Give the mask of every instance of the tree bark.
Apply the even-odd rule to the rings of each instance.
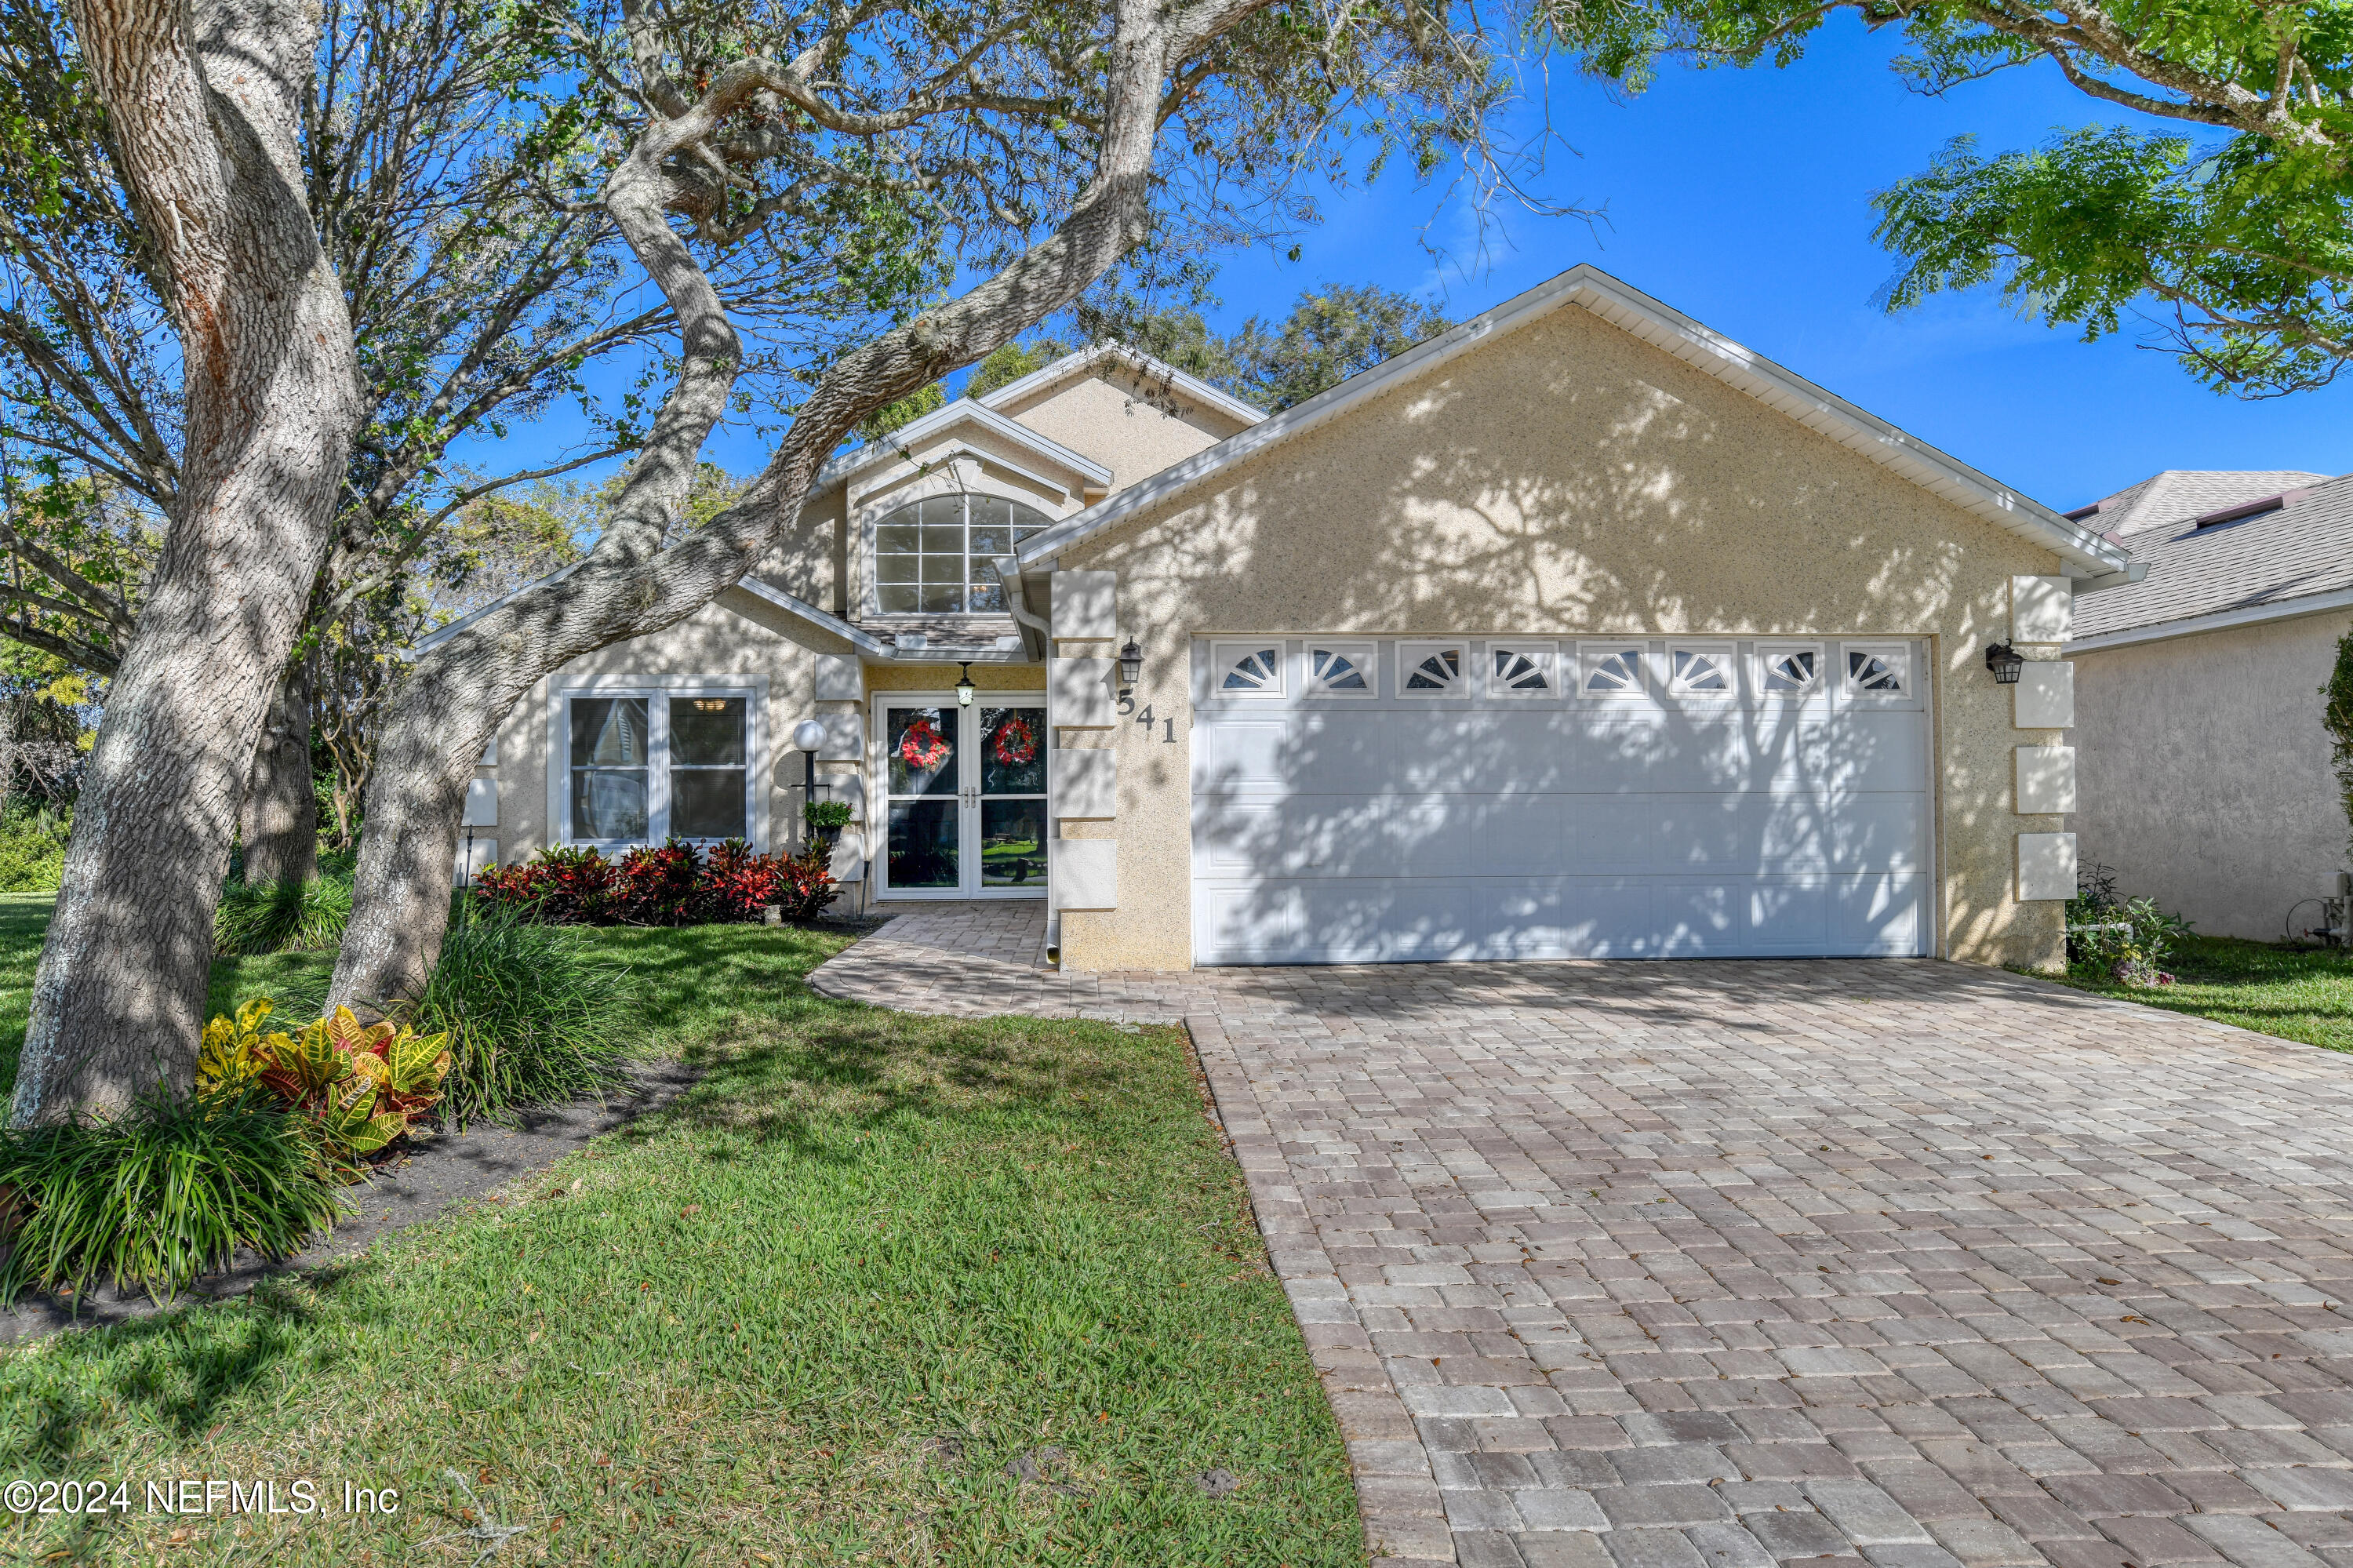
[[[70,0],[84,61],[121,145],[142,228],[164,260],[185,369],[183,487],[137,627],[117,673],[79,800],[59,897],[37,969],[11,1119],[21,1126],[86,1109],[114,1110],[157,1084],[183,1092],[193,1081],[211,956],[214,906],[266,714],[285,667],[327,537],[358,415],[355,356],[343,291],[322,252],[302,194],[298,116],[321,30],[316,5],[261,0]]]
[[[246,882],[255,885],[305,882],[317,875],[318,814],[311,756],[308,677],[304,665],[298,661],[289,671],[265,724],[248,782],[239,823]]]
[[[733,584],[797,522],[803,498],[826,457],[867,413],[979,359],[1070,302],[1145,236],[1163,85],[1172,66],[1271,0],[1219,0],[1178,13],[1150,0],[1117,0],[1101,138],[1092,176],[1058,228],[965,294],[840,357],[811,390],[767,467],[733,507],[665,547],[664,533],[684,498],[702,444],[732,387],[740,350],[713,290],[666,219],[666,163],[685,159],[731,110],[756,91],[774,91],[821,114],[804,77],[765,61],[737,62],[713,80],[702,98],[655,120],[606,187],[606,207],[682,323],[681,375],[630,474],[607,530],[580,568],[531,589],[417,659],[382,732],[355,881],[354,904],[331,991],[331,1005],[410,998],[425,984],[444,930],[466,784],[494,727],[541,679],[586,652],[677,623]]]

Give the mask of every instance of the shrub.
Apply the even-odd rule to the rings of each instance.
[[[71,825],[71,810],[29,809],[19,807],[0,819],[0,893],[54,891],[59,886],[66,847]]]
[[[452,1056],[442,1035],[419,1036],[406,1025],[385,1021],[365,1026],[345,1007],[292,1033],[260,1031],[275,1004],[264,998],[250,1001],[233,1017],[216,1017],[206,1028],[197,1067],[198,1096],[216,1098],[264,1088],[287,1107],[305,1115],[318,1129],[324,1155],[340,1161],[374,1153],[401,1136],[435,1103]]]
[[[2067,954],[2071,966],[2086,968],[2120,984],[2137,987],[2171,984],[2174,977],[2162,967],[2180,940],[2191,931],[2188,920],[2166,913],[2148,898],[2122,899],[2116,893],[2114,869],[2095,863],[2079,871],[2078,894],[2066,905]]]
[[[804,806],[804,821],[812,829],[837,832],[848,825],[851,816],[851,810],[848,802],[836,800],[812,800]]]
[[[206,1272],[226,1266],[240,1245],[275,1259],[290,1255],[332,1224],[337,1210],[332,1190],[321,1181],[316,1135],[301,1118],[287,1115],[250,1090],[182,1101],[159,1092],[112,1120],[82,1119],[0,1133],[0,1234],[8,1245],[0,1268],[0,1308],[28,1287],[79,1287],[104,1276],[118,1288],[141,1287],[161,1304]]]
[[[618,867],[596,851],[559,847],[543,850],[529,862],[509,866],[488,865],[473,881],[474,897],[479,906],[529,908],[534,918],[558,924],[608,924]]]
[[[452,1064],[442,1084],[441,1117],[459,1128],[476,1119],[501,1120],[514,1107],[563,1103],[606,1088],[618,1077],[630,1017],[628,971],[588,949],[575,935],[529,921],[526,911],[493,907],[450,929],[424,991],[402,1014],[416,1027],[448,1037]]]
[[[755,852],[743,840],[729,840],[711,851],[702,869],[697,918],[712,922],[741,922],[759,919],[765,906],[778,902],[778,890],[785,879],[784,864],[774,856]]]
[[[694,922],[702,865],[694,846],[673,838],[659,847],[643,846],[628,851],[620,861],[614,896],[622,923],[646,926],[676,927]]]
[[[339,947],[353,906],[353,884],[350,876],[330,874],[300,883],[250,884],[234,880],[226,885],[215,916],[215,948],[220,956],[256,955],[291,951],[324,951]]]
[[[730,840],[703,854],[693,845],[672,838],[662,846],[632,849],[617,862],[607,861],[594,850],[549,849],[519,865],[486,868],[474,883],[473,902],[478,910],[514,909],[525,918],[554,924],[672,926],[757,920],[765,906],[782,904],[787,918],[807,919],[838,897],[825,856],[814,850],[791,861],[755,851],[743,840]]]
[[[784,881],[776,898],[785,919],[797,921],[813,919],[839,896],[839,889],[829,869],[830,856],[821,848],[812,845],[806,853],[783,862]]]

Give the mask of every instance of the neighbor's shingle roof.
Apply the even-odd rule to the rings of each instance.
[[[2316,488],[2281,509],[2197,530],[2184,518],[2138,530],[2130,541],[2135,555],[2149,563],[2145,581],[2078,597],[2073,630],[2079,639],[2353,588],[2353,474],[2334,481],[2302,473],[2252,475],[2199,475],[2202,478],[2251,478],[2273,481],[2265,489],[2232,488],[2194,516],[2317,482]]]
[[[2072,513],[2068,515],[2113,537],[2189,522],[2197,516],[2295,488],[2320,483],[2332,476],[2299,471],[2163,471],[2098,502],[2093,513]]]

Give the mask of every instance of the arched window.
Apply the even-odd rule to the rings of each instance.
[[[877,524],[875,541],[877,607],[881,614],[1006,614],[1004,589],[992,563],[1052,522],[1043,513],[1007,499],[977,494],[955,494],[927,499],[895,509]]]

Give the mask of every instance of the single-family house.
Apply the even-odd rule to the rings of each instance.
[[[2331,895],[2347,857],[2348,821],[2331,763],[2320,689],[2332,673],[2338,640],[2353,626],[2353,481],[2308,471],[2163,471],[2070,516],[2126,546],[2149,567],[2144,581],[2083,601],[2066,656],[2074,670],[2079,787],[2073,826],[2084,859],[2111,867],[2120,893],[2151,897],[2208,934],[2274,940],[2324,925],[2316,899]]]
[[[2079,599],[2134,579],[2130,552],[1595,269],[1582,265],[1272,418],[1128,350],[1101,346],[931,414],[827,468],[793,543],[687,622],[580,660],[545,681],[506,721],[478,782],[475,833],[511,858],[555,842],[618,848],[667,836],[795,842],[806,776],[854,809],[835,864],[861,906],[928,899],[1044,898],[1066,968],[1180,969],[1198,964],[1570,957],[1936,955],[1982,962],[2055,964],[2074,873],[2067,641]]]

